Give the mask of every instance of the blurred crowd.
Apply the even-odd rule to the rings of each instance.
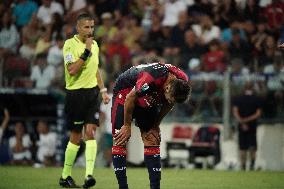
[[[64,41],[75,34],[76,16],[82,12],[89,12],[95,19],[96,26],[94,36],[100,47],[100,68],[103,73],[106,85],[113,82],[119,73],[134,65],[156,61],[170,63],[179,67],[188,73],[193,85],[192,100],[187,104],[179,108],[178,116],[191,116],[197,120],[199,116],[221,116],[224,74],[229,69],[231,73],[231,81],[232,97],[240,93],[243,85],[247,80],[254,80],[254,90],[265,100],[264,109],[268,109],[266,116],[280,116],[284,105],[284,78],[283,53],[277,47],[284,39],[284,2],[279,0],[141,0],[2,0],[0,4],[0,68],[1,72],[0,83],[1,87],[14,87],[64,90],[64,69],[62,51]],[[274,111],[269,110],[274,107]]]
[[[4,109],[3,113],[4,113],[0,128],[0,149],[1,153],[0,158],[0,164],[4,163],[8,163],[12,165],[34,165],[35,167],[56,165],[56,151],[58,142],[56,132],[51,130],[51,125],[47,122],[41,119],[37,120],[29,127],[26,126],[26,122],[21,120],[14,120],[12,123],[10,120],[10,114],[8,109]],[[10,126],[13,125],[13,127]]]

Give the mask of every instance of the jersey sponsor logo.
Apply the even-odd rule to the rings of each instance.
[[[73,58],[72,54],[67,54],[65,57],[66,62],[72,62],[73,60]]]
[[[149,89],[149,87],[148,83],[147,83],[143,84],[143,86],[141,87],[141,91],[145,92],[145,91]]]

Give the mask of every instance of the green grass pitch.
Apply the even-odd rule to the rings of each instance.
[[[224,171],[197,170],[163,169],[162,175],[161,188],[164,189],[284,189],[284,172],[266,172],[262,171],[258,172]],[[61,173],[62,168],[37,168],[39,169],[28,167],[12,167],[0,166],[0,189],[59,189],[58,181]],[[130,189],[145,189],[149,188],[148,174],[146,169],[128,168],[127,171],[129,185]],[[95,178],[97,179],[97,183],[94,189],[117,189],[116,180],[112,169],[97,168],[99,169],[95,169]],[[73,176],[77,183],[78,184],[83,184],[84,168],[74,168],[73,172]]]

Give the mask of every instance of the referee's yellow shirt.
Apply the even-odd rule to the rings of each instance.
[[[92,55],[86,60],[84,64],[76,75],[70,75],[67,68],[68,64],[74,63],[74,62],[78,60],[84,51],[86,47],[85,43],[79,40],[78,36],[74,34],[74,37],[65,41],[63,49],[64,63],[65,71],[65,75],[66,89],[71,90],[79,89],[84,88],[92,88],[96,86],[97,86],[97,81],[96,74],[98,69],[99,59],[99,49],[96,41],[94,39],[91,51]]]

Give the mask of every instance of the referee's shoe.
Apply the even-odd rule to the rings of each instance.
[[[81,187],[75,184],[75,182],[71,176],[69,176],[65,179],[64,179],[61,177],[59,181],[59,185],[63,187],[64,188],[81,188]]]
[[[96,180],[95,179],[92,175],[88,175],[85,180],[83,186],[84,189],[90,188],[91,187],[95,185],[96,184]]]

